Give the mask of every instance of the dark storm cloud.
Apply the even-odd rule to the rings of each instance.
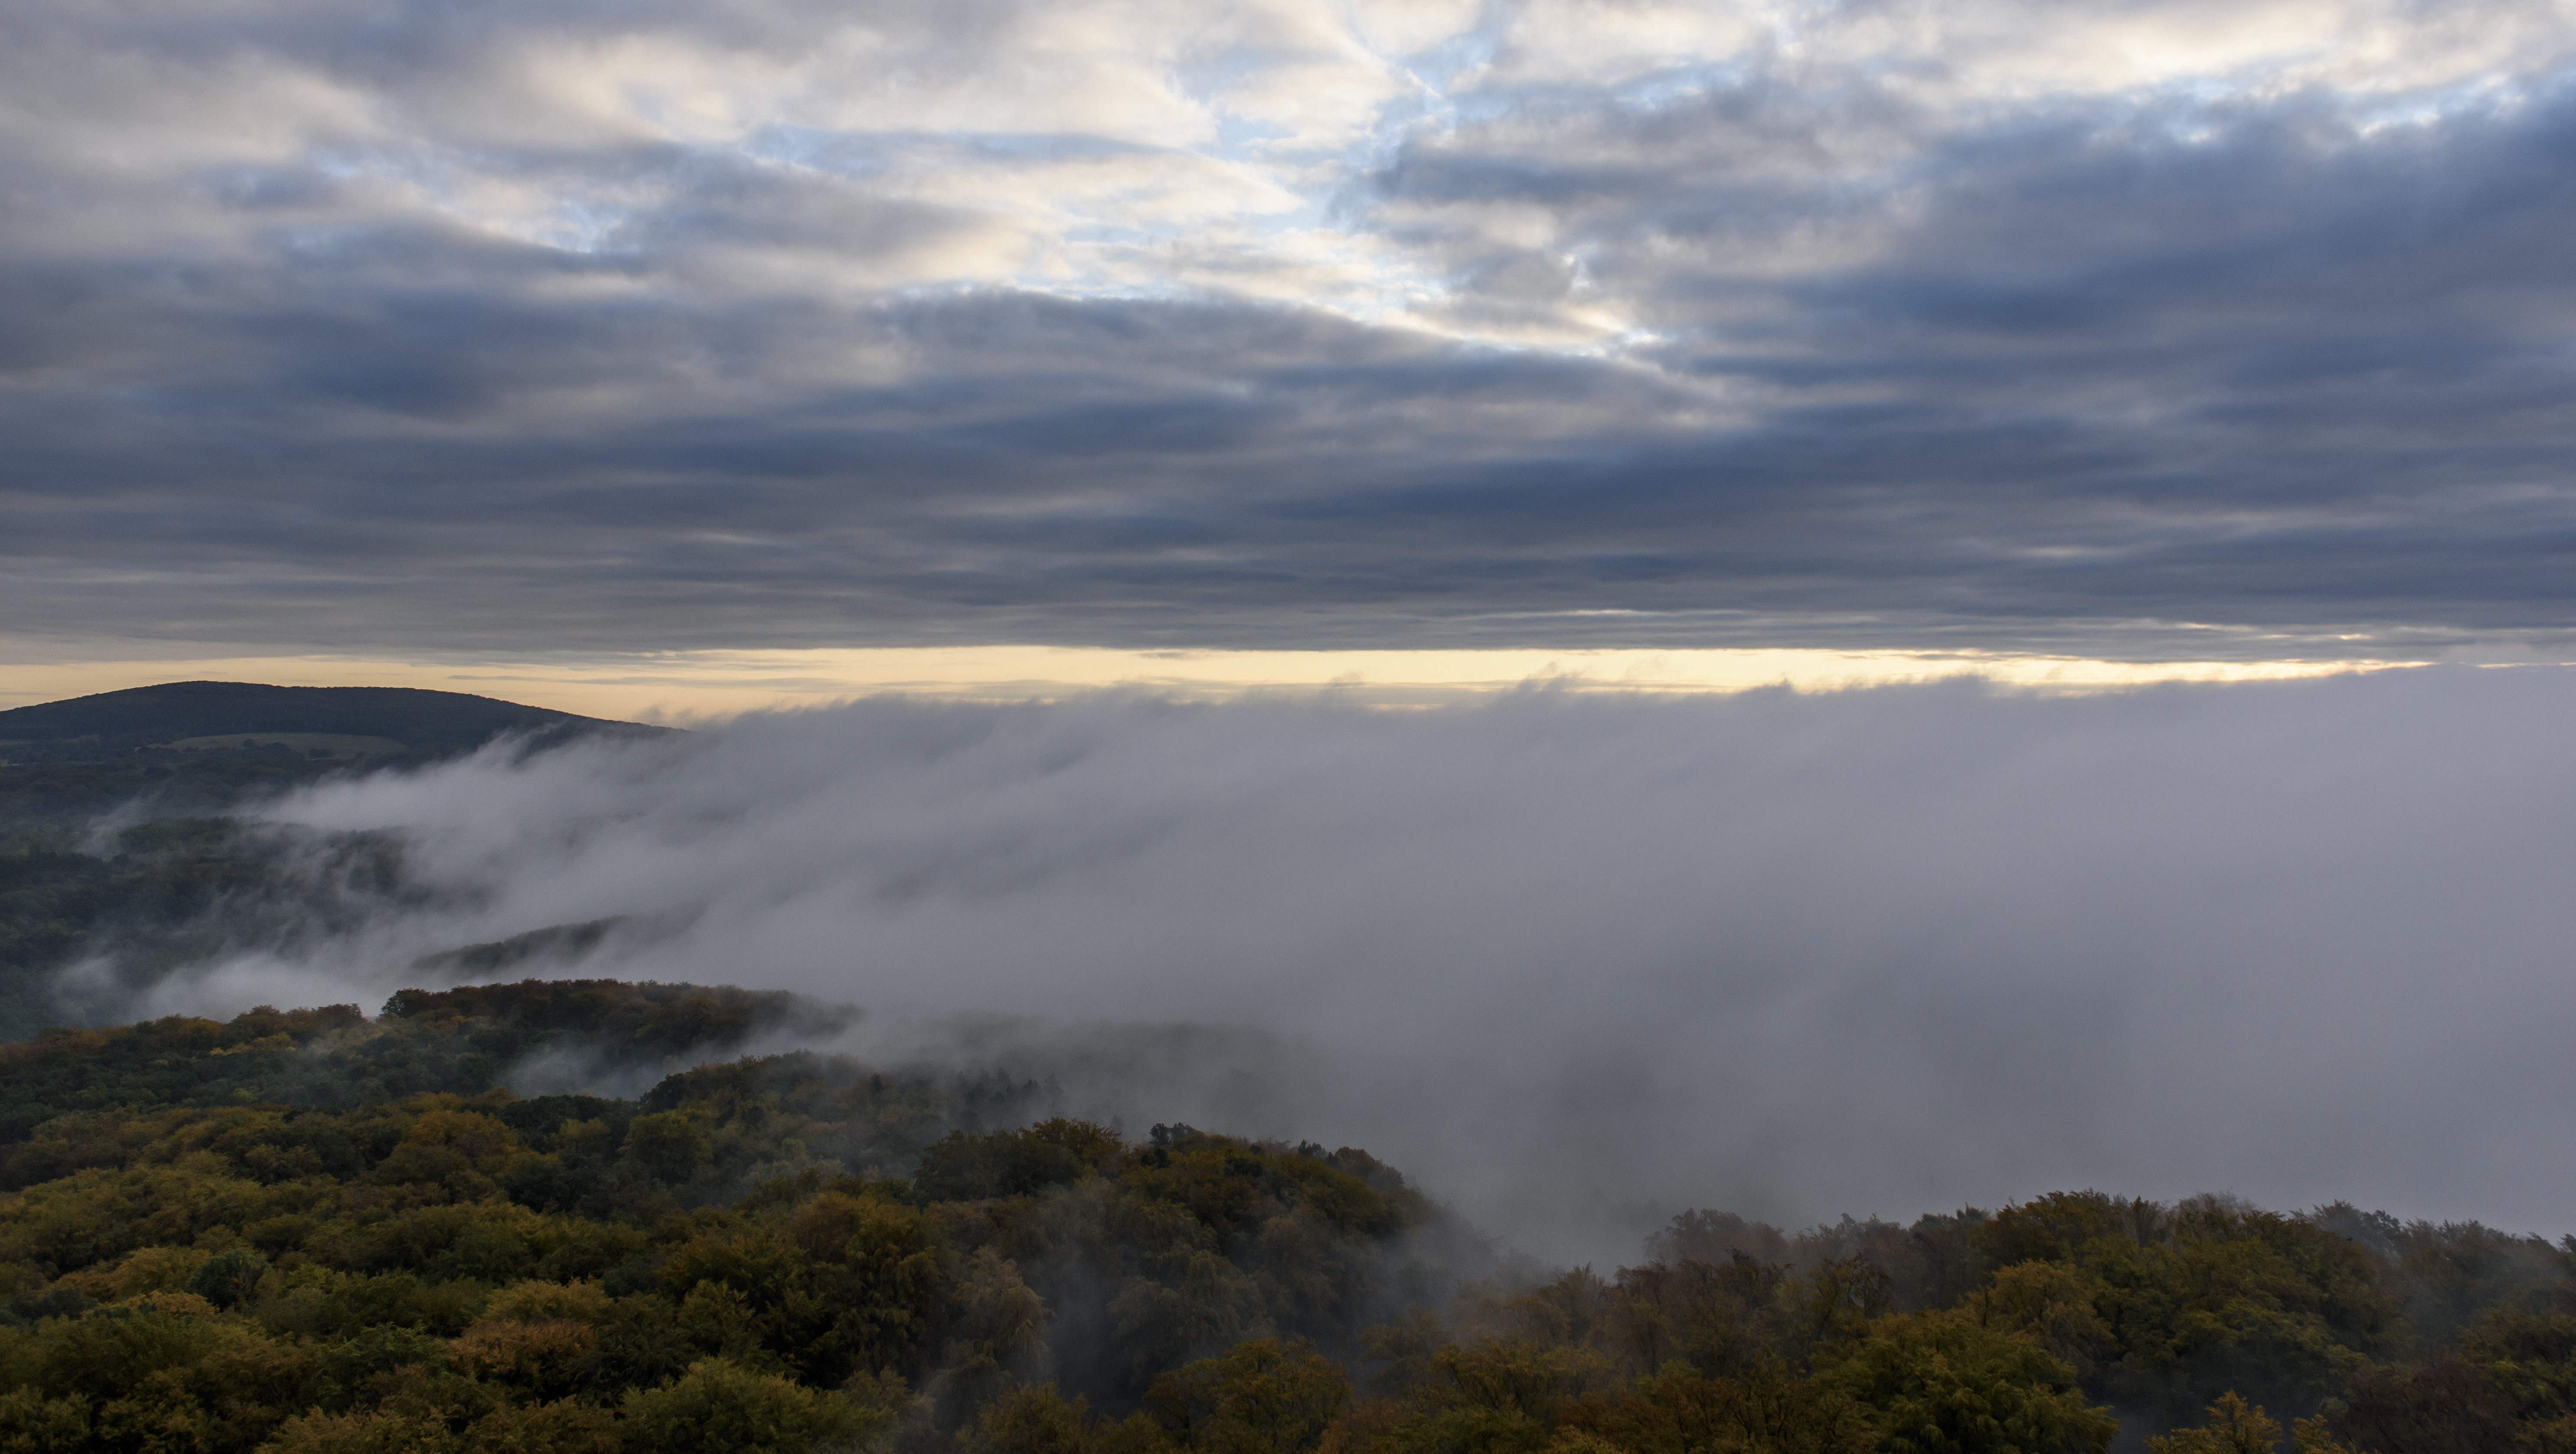
[[[791,6],[598,12],[579,7],[124,11],[22,9],[0,153],[0,612],[21,633],[497,651],[1006,640],[1203,646],[1653,643],[2037,646],[2094,653],[2382,654],[2486,637],[2556,640],[2571,626],[2576,288],[2576,96],[2555,50],[2416,89],[2164,85],[1951,95],[1906,72],[1754,52],[1643,86],[1494,77],[1457,88],[1457,119],[1348,172],[1329,213],[1453,336],[1350,317],[1322,282],[1237,297],[1133,262],[1197,243],[1146,195],[1190,159],[1076,107],[1018,132],[813,116],[692,138],[593,95],[740,98],[842,41],[832,16]],[[1048,14],[1002,7],[874,16],[882,82],[953,112],[1048,91],[1011,68]]]

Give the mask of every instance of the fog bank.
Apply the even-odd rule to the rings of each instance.
[[[2333,1199],[2554,1234],[2575,1228],[2570,1192],[2576,804],[2576,678],[2558,671],[2436,671],[2043,699],[1961,685],[1669,701],[1517,695],[1474,707],[1387,713],[1316,701],[1186,705],[1126,696],[1000,707],[886,700],[754,718],[666,743],[601,743],[319,787],[270,810],[283,823],[400,834],[418,898],[292,953],[251,945],[162,985],[146,1010],[382,999],[426,954],[565,924],[619,921],[507,976],[577,973],[791,988],[868,1007],[846,1045],[877,1056],[985,1059],[1058,1080],[1071,1110],[1366,1146],[1534,1253],[1629,1258],[1648,1223],[1689,1204],[1795,1221],[1845,1212],[1899,1216],[2083,1185],[2161,1197],[2221,1188],[2286,1207]]]

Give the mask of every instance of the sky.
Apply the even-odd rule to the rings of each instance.
[[[446,685],[569,706],[689,715],[885,686],[1004,694],[1129,680],[1192,689],[1354,681],[1404,692],[1549,675],[1655,686],[1912,679],[1950,669],[2084,682],[2409,661],[2560,661],[2570,650],[2576,195],[2576,9],[2537,0],[2135,0],[2131,3],[1301,3],[446,0],[19,0],[0,12],[0,654],[12,701],[185,675]]]

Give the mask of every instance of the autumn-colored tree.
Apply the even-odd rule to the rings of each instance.
[[[631,1392],[623,1402],[623,1433],[627,1448],[663,1454],[801,1454],[863,1437],[883,1416],[834,1393],[804,1387],[782,1377],[746,1369],[720,1358],[694,1363],[680,1380],[662,1388]]]
[[[2103,1403],[2170,1419],[2158,1454],[2246,1454],[2290,1440],[2301,1454],[2576,1454],[2576,1247],[2332,1208],[2290,1217],[2214,1196],[2167,1206],[2080,1191],[1898,1223],[1847,1219],[1793,1233],[1705,1210],[1678,1216],[1633,1268],[1537,1270],[1491,1255],[1392,1169],[1356,1149],[1252,1141],[1166,1124],[1139,1145],[1075,1119],[1026,1121],[1044,1089],[997,1074],[946,1080],[807,1054],[711,1062],[669,1076],[644,1097],[517,1096],[493,1084],[501,1055],[601,1020],[631,1048],[726,1034],[769,1011],[725,993],[589,982],[402,995],[395,1014],[258,1010],[227,1024],[184,1017],[0,1048],[0,1450],[429,1450],[467,1454],[872,1446],[893,1454],[2099,1454],[2113,1430]]]

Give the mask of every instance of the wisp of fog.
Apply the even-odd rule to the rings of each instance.
[[[2576,678],[2564,672],[2443,670],[2073,697],[2010,695],[1969,684],[1675,700],[1528,692],[1442,709],[1386,712],[1320,698],[1188,705],[1131,694],[1001,706],[888,699],[746,718],[681,737],[511,753],[316,787],[266,810],[304,829],[397,834],[414,884],[347,935],[237,950],[161,984],[148,1011],[374,999],[421,976],[421,956],[564,924],[615,921],[576,956],[513,971],[787,987],[869,1010],[834,1046],[881,1058],[970,1060],[1056,1080],[1070,1111],[1369,1147],[1517,1246],[1551,1258],[1631,1259],[1647,1225],[1691,1204],[1795,1221],[1843,1212],[1899,1216],[2080,1186],[2158,1197],[2221,1189],[2289,1207],[2342,1197],[2408,1214],[2569,1231],[2576,923]]]

